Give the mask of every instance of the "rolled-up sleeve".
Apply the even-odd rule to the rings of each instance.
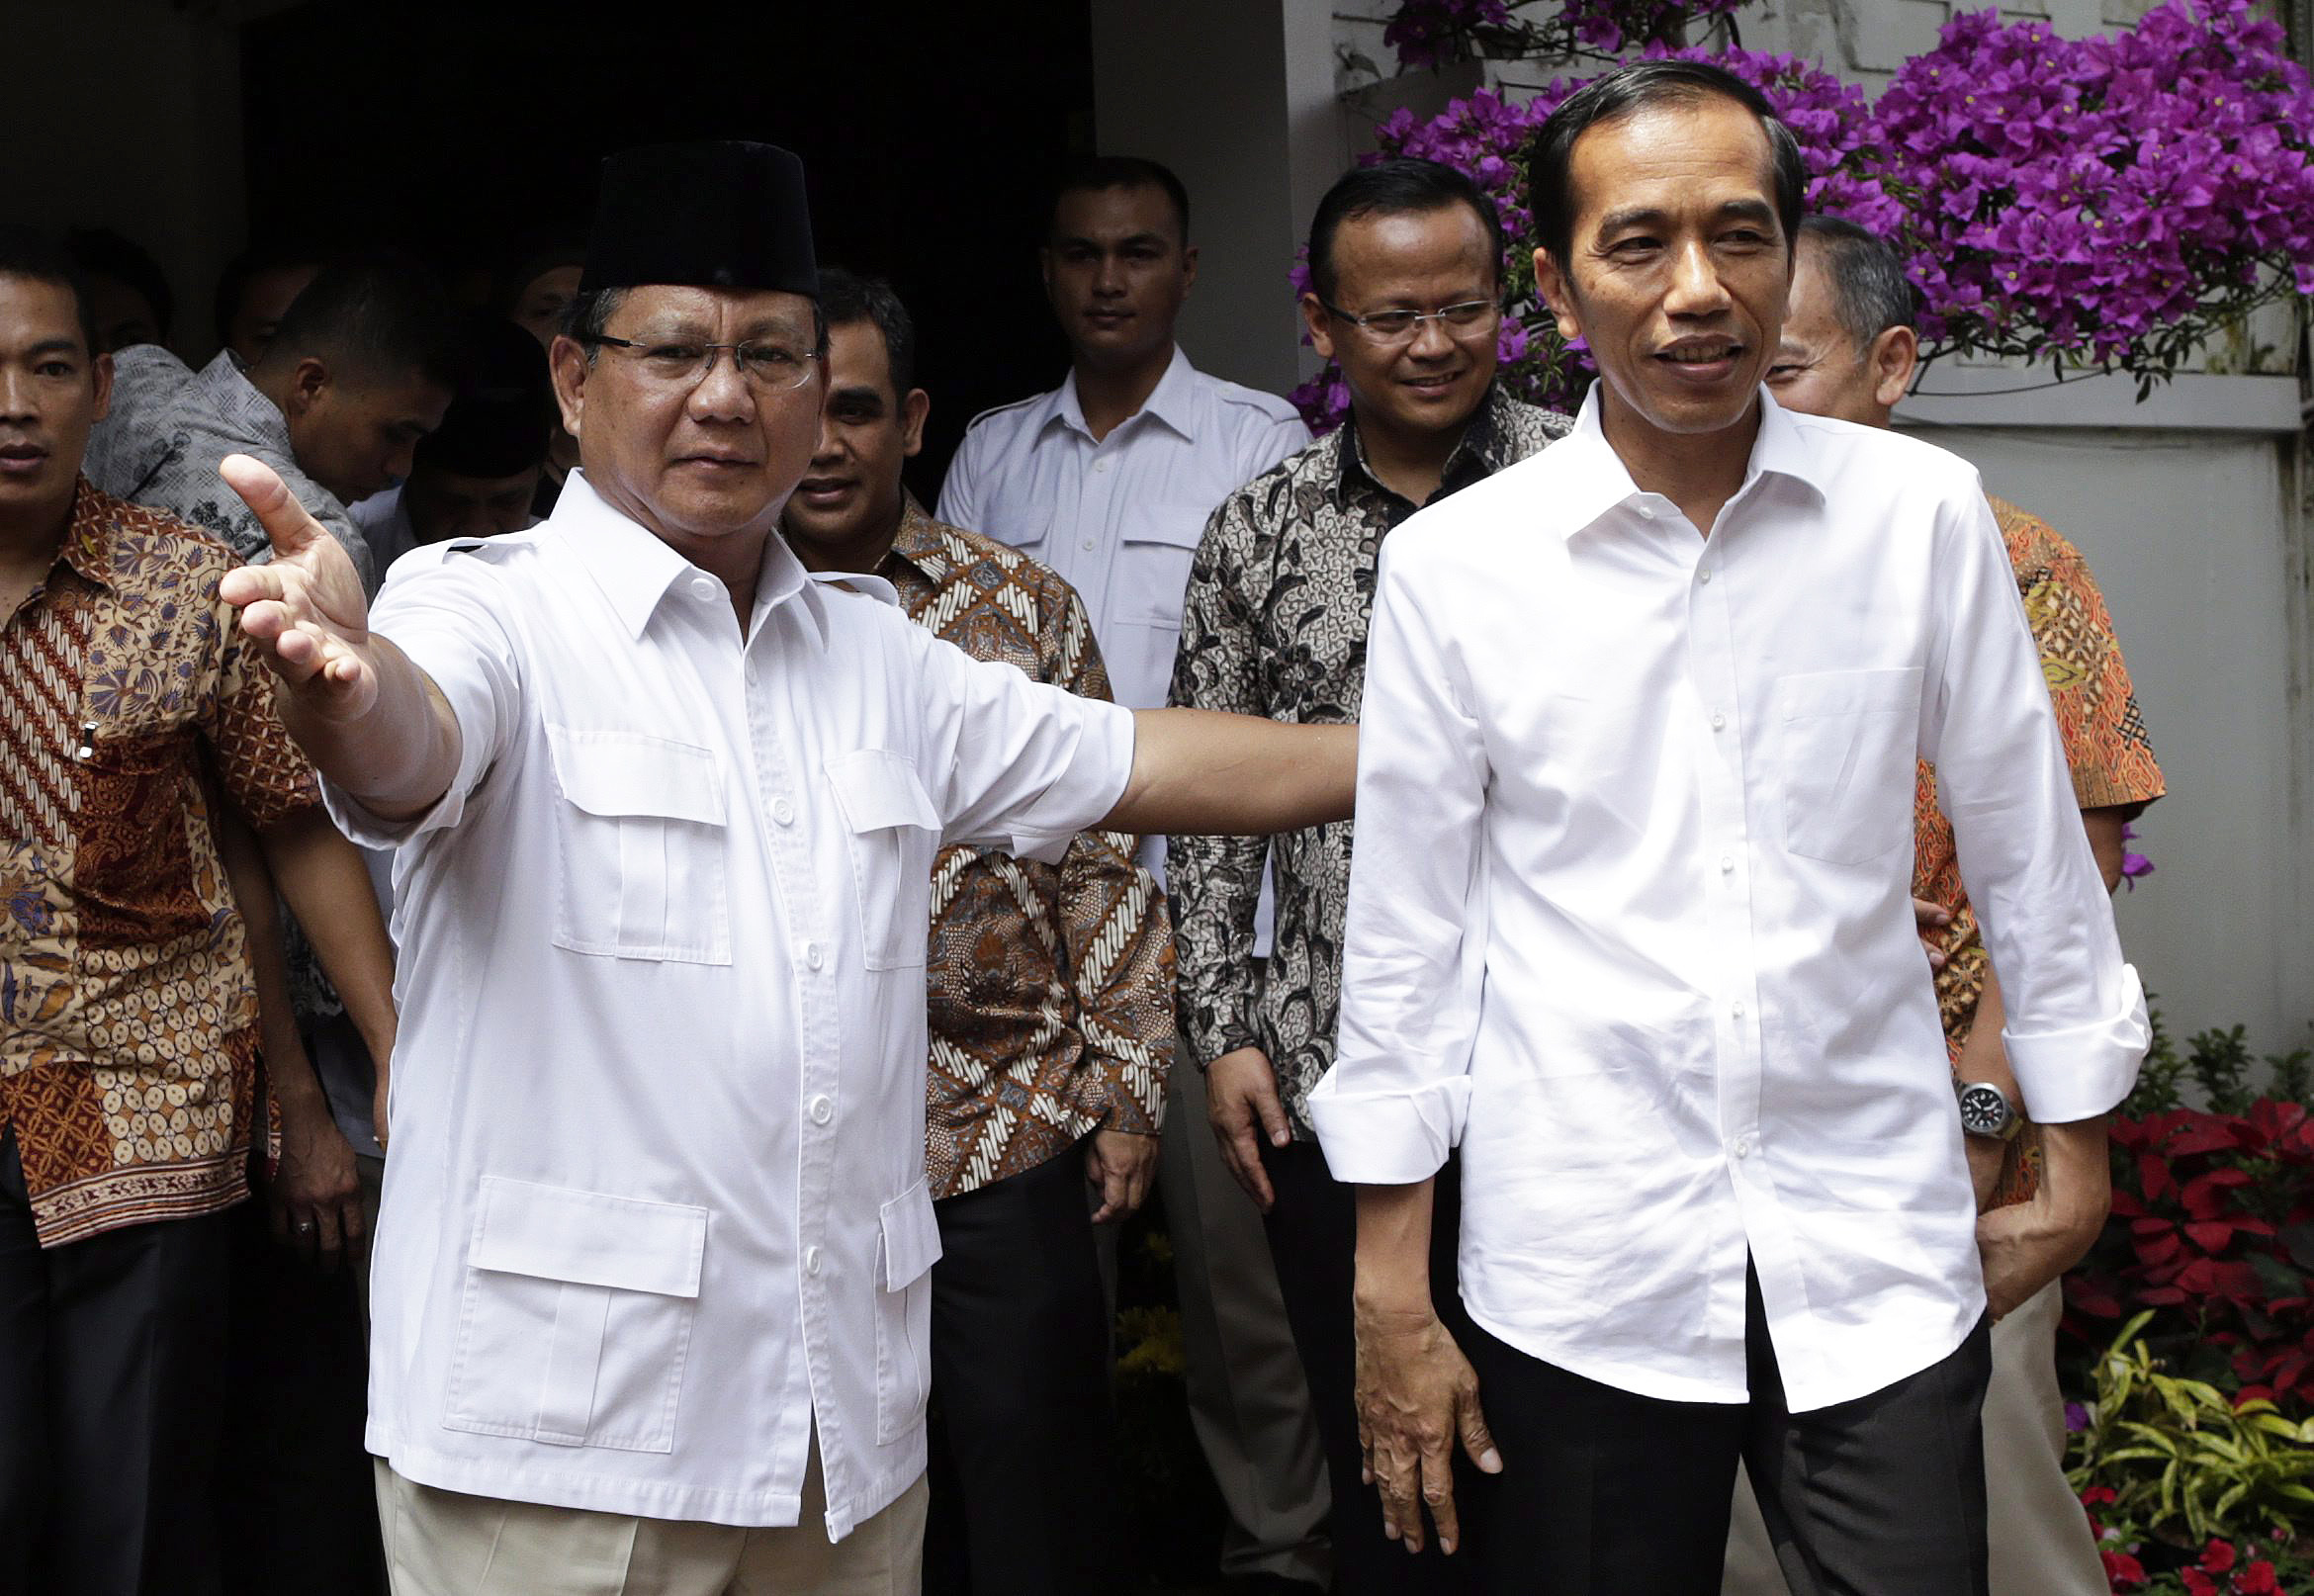
[[[1400,1186],[1430,1178],[1460,1138],[1469,1103],[1469,1070],[1485,932],[1484,875],[1481,825],[1489,766],[1442,604],[1421,592],[1419,548],[1402,560],[1395,545],[1384,548],[1371,632],[1360,740],[1356,842],[1349,890],[1338,1059],[1309,1097],[1308,1109],[1333,1176],[1346,1183]]]
[[[2116,1107],[2133,1086],[2150,1037],[2142,985],[2122,956],[2110,902],[2087,840],[2041,665],[1992,512],[1973,485],[1952,493],[1940,520],[1934,587],[1941,614],[1922,703],[1921,754],[1936,766],[1940,799],[1952,823],[1962,878],[2002,984],[2006,1013],[2002,1041],[2030,1117],[2040,1123],[2063,1123],[2092,1118]]]
[[[516,649],[500,618],[507,606],[491,602],[497,579],[488,562],[445,545],[416,551],[399,562],[372,609],[371,628],[401,651],[441,691],[461,730],[459,769],[440,800],[417,816],[391,821],[378,816],[333,783],[323,781],[323,794],[333,821],[352,841],[373,847],[393,847],[421,835],[457,825],[470,798],[501,754],[520,719],[521,675]]]

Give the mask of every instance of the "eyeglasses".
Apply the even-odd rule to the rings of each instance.
[[[809,381],[818,352],[776,342],[703,343],[671,342],[643,342],[599,334],[586,341],[618,350],[637,365],[647,380],[670,388],[690,388],[701,382],[712,369],[719,353],[730,350],[737,370],[755,389],[778,393],[798,389]]]
[[[1324,301],[1319,302],[1329,313],[1352,324],[1378,345],[1394,345],[1413,341],[1424,322],[1437,321],[1450,336],[1492,329],[1500,320],[1501,309],[1495,301],[1474,299],[1426,312],[1397,308],[1358,315]]]

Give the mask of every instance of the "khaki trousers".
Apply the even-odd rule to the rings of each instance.
[[[1991,1596],[2105,1596],[2109,1589],[2086,1515],[2064,1476],[2065,1432],[2063,1402],[2055,1376],[2055,1341],[2062,1308],[2061,1283],[2053,1283],[1992,1328],[1992,1374],[1983,1416],[1988,1494]],[[1815,1596],[1809,1588],[1781,1570],[1747,1479],[1739,1475],[1721,1596]]]
[[[661,1520],[478,1497],[418,1484],[396,1473],[382,1459],[374,1464],[393,1596],[919,1596],[928,1484],[921,1476],[896,1501],[833,1546],[826,1536],[824,1487],[816,1444],[807,1467],[799,1525],[791,1528],[744,1528],[700,1522]]]

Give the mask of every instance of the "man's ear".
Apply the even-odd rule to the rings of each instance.
[[[101,421],[108,416],[114,382],[115,368],[113,355],[107,353],[96,354],[91,363],[91,373],[94,391],[92,420]]]
[[[1183,251],[1183,270],[1184,274],[1183,289],[1185,296],[1193,289],[1197,279],[1200,256],[1199,246],[1194,245],[1186,245]]]
[[[930,407],[929,394],[921,388],[911,389],[902,401],[900,415],[904,457],[914,457],[920,453],[923,445],[923,434]]]
[[[1576,313],[1571,284],[1562,272],[1550,250],[1538,247],[1533,257],[1538,293],[1552,311],[1561,336],[1570,342],[1582,336],[1582,329]]]
[[[1313,347],[1322,359],[1332,360],[1335,354],[1330,314],[1314,293],[1305,291],[1300,297],[1298,304]]]
[[[568,334],[557,334],[549,348],[551,379],[564,429],[574,437],[579,435],[583,389],[587,372],[586,351],[578,341]]]
[[[1054,257],[1050,246],[1038,246],[1037,259],[1040,282],[1049,297],[1052,290],[1054,270]]]
[[[294,411],[301,414],[312,406],[331,386],[332,377],[325,363],[318,357],[310,355],[301,359],[293,371],[288,396]]]
[[[1918,341],[1914,328],[1899,325],[1885,329],[1874,341],[1870,354],[1876,403],[1891,408],[1906,397],[1918,366]]]

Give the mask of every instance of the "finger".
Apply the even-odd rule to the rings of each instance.
[[[1254,1105],[1265,1130],[1274,1146],[1283,1148],[1290,1142],[1290,1127],[1274,1085],[1265,1082],[1255,1092]]]
[[[1127,1173],[1123,1202],[1126,1214],[1137,1213],[1146,1201],[1153,1184],[1154,1171],[1152,1163],[1143,1162]]]
[[[360,1198],[356,1196],[343,1199],[339,1206],[339,1221],[345,1255],[348,1259],[362,1257],[366,1251],[367,1227]]]
[[[219,474],[257,516],[277,556],[293,556],[326,534],[272,469],[247,454],[227,455],[219,465]]]
[[[1421,1462],[1421,1494],[1443,1553],[1452,1554],[1460,1541],[1458,1516],[1452,1481],[1452,1442],[1450,1438],[1434,1451],[1424,1453]]]
[[[1242,1122],[1235,1127],[1225,1148],[1225,1153],[1240,1184],[1264,1213],[1270,1211],[1274,1201],[1274,1194],[1263,1164],[1259,1147],[1250,1124]]]
[[[1462,1445],[1472,1462],[1483,1473],[1494,1474],[1502,1471],[1502,1460],[1481,1412],[1477,1391],[1474,1383],[1458,1405],[1457,1423]]]
[[[1391,1445],[1386,1443],[1377,1451],[1378,1486],[1381,1497],[1385,1539],[1400,1541],[1413,1550],[1419,1550],[1422,1514],[1418,1505],[1418,1465],[1412,1457],[1401,1457]]]
[[[324,1205],[315,1208],[312,1216],[314,1227],[315,1250],[320,1267],[327,1269],[335,1267],[341,1255],[342,1239],[338,1215],[334,1206]]]
[[[291,1252],[305,1262],[312,1263],[316,1256],[316,1226],[310,1212],[294,1211],[291,1218],[289,1244]]]
[[[220,580],[219,595],[227,603],[242,609],[261,600],[284,600],[288,595],[283,569],[269,565],[240,567],[226,573]]]
[[[1374,1485],[1376,1478],[1374,1463],[1374,1446],[1372,1434],[1361,1407],[1359,1411],[1359,1442],[1362,1463],[1361,1475],[1363,1484]]]

